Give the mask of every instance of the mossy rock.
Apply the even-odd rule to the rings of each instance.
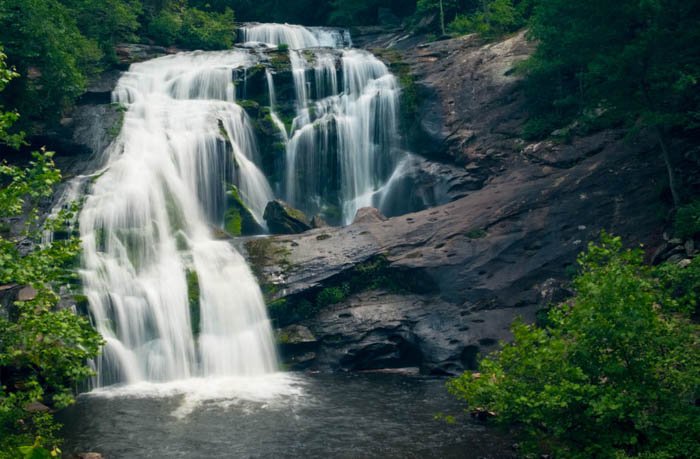
[[[193,336],[199,336],[201,321],[200,296],[200,289],[198,276],[196,271],[192,270],[186,271],[187,290],[191,324]]]
[[[311,226],[309,221],[305,214],[301,211],[292,207],[288,204],[280,200],[277,200],[269,202],[265,209],[264,216],[270,230],[274,234],[298,234],[310,230]]]
[[[227,193],[227,209],[224,216],[224,230],[232,236],[243,236],[264,234],[265,230],[257,221],[251,212],[241,199],[239,191],[236,186],[232,186]]]

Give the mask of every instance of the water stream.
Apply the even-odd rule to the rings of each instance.
[[[368,52],[354,49],[347,31],[261,23],[242,29],[243,45],[228,51],[180,53],[132,65],[119,81],[112,98],[125,111],[121,132],[97,163],[97,172],[75,178],[56,209],[86,193],[78,221],[83,253],[80,273],[92,320],[106,342],[98,361],[91,392],[80,397],[77,405],[61,414],[66,423],[67,451],[99,450],[108,457],[462,457],[466,449],[484,457],[511,457],[500,439],[495,454],[481,440],[488,435],[481,426],[467,423],[448,431],[431,416],[451,404],[440,381],[395,376],[349,375],[303,376],[279,372],[272,330],[259,287],[245,261],[229,241],[218,238],[228,204],[227,193],[234,187],[261,227],[266,204],[281,197],[311,215],[334,215],[338,223],[350,223],[359,207],[384,205],[395,198],[390,189],[400,183],[409,159],[398,147],[398,82],[383,63]],[[270,116],[284,143],[285,152],[280,182],[270,183],[263,169],[253,122],[236,100],[236,94],[247,94],[247,76],[264,64]],[[263,53],[286,44],[294,87],[294,100],[279,101],[276,80],[279,76]],[[279,106],[283,102],[293,107],[293,122],[283,122]],[[243,75],[243,88],[236,87],[239,74]]]
[[[235,104],[231,70],[251,63],[250,53],[235,50],[215,53],[183,53],[134,65],[119,81],[113,98],[126,108],[123,127],[108,156],[104,172],[97,177],[83,207],[79,222],[83,253],[81,275],[95,325],[107,342],[97,363],[97,387],[119,382],[169,381],[200,376],[258,375],[276,371],[277,366],[272,334],[261,293],[243,257],[225,241],[215,239],[211,228],[220,223],[225,209],[225,183],[236,183],[244,200],[259,220],[272,193],[266,179],[255,164],[255,141],[244,111]]]

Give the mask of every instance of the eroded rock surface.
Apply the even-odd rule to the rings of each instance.
[[[520,33],[501,43],[484,45],[478,38],[470,36],[416,46],[403,46],[412,38],[374,38],[369,47],[382,43],[397,50],[423,94],[418,112],[429,143],[438,147],[425,153],[449,159],[463,174],[449,204],[385,220],[364,218],[345,228],[322,228],[297,235],[268,238],[270,256],[256,269],[272,300],[305,297],[331,285],[362,263],[379,256],[386,257],[387,269],[412,282],[419,280],[432,287],[419,295],[410,289],[392,293],[378,289],[356,293],[302,321],[320,341],[308,368],[356,370],[390,367],[419,367],[425,373],[454,373],[474,365],[478,354],[492,349],[499,340],[508,338],[508,325],[519,314],[531,321],[538,306],[567,297],[566,280],[575,266],[576,255],[604,229],[622,236],[628,244],[648,243],[662,223],[658,191],[663,185],[663,168],[651,141],[626,139],[623,131],[609,130],[564,142],[527,142],[518,136],[525,118],[524,101],[514,66],[529,55],[533,48]]]

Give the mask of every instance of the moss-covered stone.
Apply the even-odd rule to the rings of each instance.
[[[195,270],[188,270],[186,273],[187,289],[191,326],[193,335],[198,337],[200,330],[201,318],[200,295],[199,279]]]
[[[256,235],[264,233],[264,228],[258,222],[242,200],[237,187],[232,185],[227,194],[227,208],[224,217],[224,230],[232,236]]]
[[[269,230],[274,234],[298,234],[310,230],[311,228],[310,222],[304,213],[290,206],[286,203],[280,200],[276,200],[268,203],[263,216],[267,223]]]
[[[353,268],[328,280],[323,287],[306,291],[302,293],[268,302],[268,309],[270,316],[279,328],[315,316],[323,309],[346,300],[350,296],[368,290],[381,290],[394,293],[416,293],[423,294],[437,291],[437,287],[425,276],[413,271],[407,272],[391,268],[389,262],[385,256],[379,255],[357,265]],[[255,258],[251,257],[251,264],[255,267],[262,257]],[[261,266],[269,266],[269,263],[262,262],[257,269]],[[268,241],[271,246],[276,245]],[[271,247],[265,246],[268,251]]]

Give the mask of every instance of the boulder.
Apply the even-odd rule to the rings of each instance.
[[[227,209],[224,216],[224,228],[226,232],[232,236],[243,236],[264,234],[265,230],[258,222],[252,213],[243,202],[236,186],[232,186],[227,193]]]
[[[268,202],[263,216],[271,233],[276,234],[297,234],[302,233],[311,229],[311,225],[304,213],[292,207],[283,201],[278,200]]]
[[[279,343],[284,344],[296,344],[313,343],[317,341],[311,331],[306,327],[302,325],[294,324],[281,329],[277,330],[277,338]]]
[[[364,207],[366,208],[361,208],[357,211],[352,224],[369,223],[373,223],[385,221],[387,218],[377,209],[373,207]]]
[[[315,229],[327,227],[329,226],[327,222],[319,215],[314,215],[316,216],[313,216],[310,223],[313,229],[314,228]]]

